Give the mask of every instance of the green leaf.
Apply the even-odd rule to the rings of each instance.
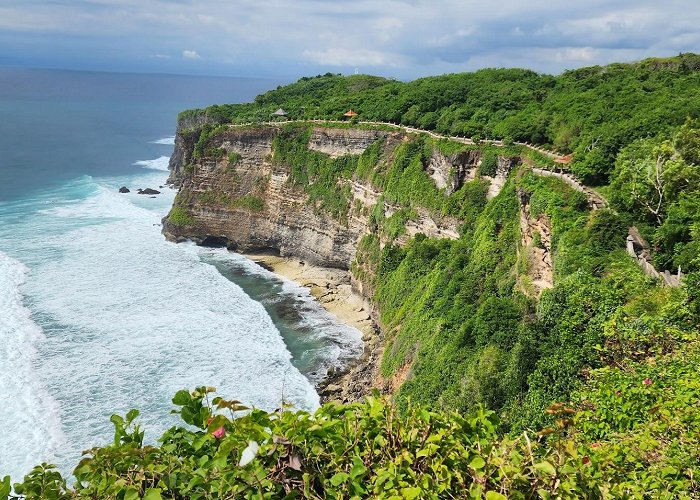
[[[204,479],[200,476],[194,476],[189,482],[186,488],[186,491],[192,490],[195,487],[199,485],[204,483]]]
[[[143,500],[162,500],[161,491],[163,491],[159,488],[150,488],[152,489],[148,489],[143,497]]]
[[[0,484],[0,500],[7,500],[11,491],[10,476],[5,476]]]
[[[470,462],[469,466],[474,469],[479,470],[483,468],[486,464],[485,460],[481,457],[477,456]]]
[[[187,390],[179,390],[172,399],[172,403],[178,406],[182,406],[186,405],[190,402],[192,398],[190,394]]]
[[[139,495],[138,490],[133,487],[129,487],[125,492],[123,500],[139,500]]]
[[[214,438],[210,435],[212,434],[205,433],[195,439],[192,444],[193,448],[195,451],[199,451],[204,444],[209,440],[213,439]]]
[[[506,496],[501,494],[496,491],[487,491],[486,494],[486,500],[507,500]]]
[[[211,462],[211,467],[213,468],[222,469],[226,466],[228,457],[224,454],[218,454]]]
[[[181,413],[181,417],[184,422],[188,424],[194,424],[194,420],[196,415],[189,407],[185,406],[184,408],[183,406]]]
[[[412,500],[420,497],[420,496],[422,492],[421,488],[413,487],[406,487],[408,488],[403,488],[401,489],[401,493],[402,497],[408,500]]]
[[[126,425],[128,426],[133,420],[139,416],[140,412],[136,409],[132,409],[127,413],[126,418]]]
[[[493,491],[488,491],[487,493],[486,491],[485,499],[488,500],[507,500],[507,497],[500,493]]]
[[[123,426],[124,422],[124,418],[117,414],[113,414],[110,418],[110,421],[117,426]]]
[[[356,477],[366,474],[367,469],[361,459],[357,457],[353,460],[353,466],[350,472],[350,476],[353,478],[358,478]]]
[[[547,474],[551,476],[557,475],[556,474],[556,470],[554,466],[550,463],[548,461],[544,461],[534,465],[534,468]]]
[[[349,477],[350,476],[346,473],[342,472],[338,472],[330,478],[330,481],[333,486],[338,486],[346,481]]]

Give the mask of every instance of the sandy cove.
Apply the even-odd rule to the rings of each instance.
[[[280,276],[293,281],[309,289],[313,297],[329,312],[335,316],[342,322],[356,328],[361,332],[364,343],[364,353],[353,366],[340,373],[331,373],[328,377],[317,389],[323,401],[332,400],[345,402],[359,400],[376,386],[382,393],[387,390],[378,370],[382,352],[382,342],[381,333],[374,318],[372,306],[370,302],[352,289],[349,272],[344,270],[310,265],[299,259],[268,254],[248,253],[246,257]]]

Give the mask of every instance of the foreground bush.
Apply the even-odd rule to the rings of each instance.
[[[698,452],[678,451],[697,442],[697,417],[687,421],[689,431],[674,435],[687,442],[675,444],[673,466],[648,468],[638,452],[648,456],[653,437],[641,432],[636,448],[629,452],[613,441],[586,444],[589,437],[614,438],[613,432],[628,431],[631,425],[610,425],[610,400],[619,396],[616,384],[612,391],[591,393],[582,413],[557,403],[549,409],[554,425],[533,436],[498,437],[495,413],[481,409],[468,416],[415,409],[403,417],[378,397],[368,397],[364,402],[349,405],[327,404],[314,413],[281,410],[269,413],[257,409],[234,419],[245,408],[238,402],[214,398],[209,404],[210,387],[178,392],[172,400],[187,427],[172,427],[159,440],[159,446],[143,446],[143,433],[134,422],[139,413],[133,409],[126,417],[112,416],[115,432],[113,444],[89,450],[74,470],[75,482],[70,488],[53,466],[41,464],[14,487],[16,493],[30,499],[109,498],[125,499],[272,498],[557,498],[666,497],[691,498],[699,492],[694,462]],[[688,370],[678,369],[678,361],[671,361],[685,404],[697,404],[699,389]],[[644,406],[641,394],[650,393],[649,404],[667,400],[669,389],[656,383],[641,382],[642,389],[620,394],[633,396],[633,405]],[[9,476],[0,483],[0,499],[16,498],[11,492]],[[659,418],[642,412],[635,419],[640,425]],[[594,405],[604,410],[597,420],[590,415]],[[630,434],[623,434],[623,447],[629,445]],[[590,423],[581,427],[575,420],[583,418]],[[612,383],[607,372],[602,380]]]

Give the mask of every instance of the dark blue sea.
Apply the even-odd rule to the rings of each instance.
[[[337,322],[313,301],[307,290],[275,276],[241,256],[226,251],[166,242],[160,232],[160,220],[168,211],[176,192],[164,186],[179,110],[217,103],[242,102],[283,82],[256,79],[98,73],[0,68],[0,401],[0,477],[10,473],[16,481],[34,465],[43,461],[57,464],[65,474],[78,462],[82,450],[111,441],[110,415],[138,408],[150,442],[176,421],[170,413],[170,399],[177,390],[202,385],[216,386],[221,394],[267,410],[279,407],[283,399],[301,408],[314,409],[319,401],[314,386],[327,369],[360,352],[359,332]],[[136,189],[150,187],[163,192],[154,198],[136,194]],[[130,187],[130,194],[118,194],[120,185]]]

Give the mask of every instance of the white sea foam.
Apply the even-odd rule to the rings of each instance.
[[[360,357],[363,350],[362,334],[358,329],[342,323],[318,303],[311,294],[309,288],[304,287],[293,281],[275,274],[252,261],[238,254],[232,253],[224,249],[210,249],[198,247],[200,255],[206,255],[208,259],[223,262],[230,261],[249,274],[256,275],[267,280],[274,280],[282,285],[275,297],[266,300],[282,300],[293,297],[299,320],[296,326],[303,329],[308,340],[323,341],[322,352],[303,353],[308,356],[315,356],[317,365],[316,372],[311,377],[314,382],[319,382],[325,378],[329,368],[340,369],[346,367],[348,363]]]
[[[142,160],[134,162],[133,165],[140,166],[144,168],[157,170],[168,171],[169,159],[171,159],[167,156],[161,156],[155,159],[149,160]]]
[[[216,269],[200,260],[198,247],[167,243],[160,233],[159,221],[167,209],[161,200],[120,194],[113,187],[94,187],[92,195],[78,203],[61,204],[42,210],[16,237],[16,246],[30,252],[27,236],[38,226],[52,228],[42,235],[41,247],[34,247],[32,271],[24,290],[46,338],[37,348],[37,371],[61,406],[61,420],[66,442],[56,459],[64,468],[77,462],[81,450],[110,441],[112,427],[108,418],[114,412],[123,413],[133,407],[141,409],[150,440],[176,421],[169,413],[171,396],[179,389],[203,385],[217,386],[220,393],[269,410],[280,406],[283,399],[305,409],[316,409],[319,399],[310,382],[291,364],[291,355],[263,306],[249,298],[239,287],[222,276]],[[41,461],[42,456],[33,449],[24,463]],[[7,446],[4,435],[0,434],[1,446]]]
[[[175,136],[169,136],[171,137],[162,138],[151,142],[155,144],[170,145],[174,145],[175,141]]]
[[[35,369],[36,344],[45,340],[41,330],[32,320],[29,311],[23,304],[19,286],[25,281],[27,268],[18,261],[0,252],[0,402],[0,473],[12,475],[16,481],[34,465],[42,461],[52,462],[58,449],[62,447],[65,441],[62,434],[57,403],[45,390]]]

